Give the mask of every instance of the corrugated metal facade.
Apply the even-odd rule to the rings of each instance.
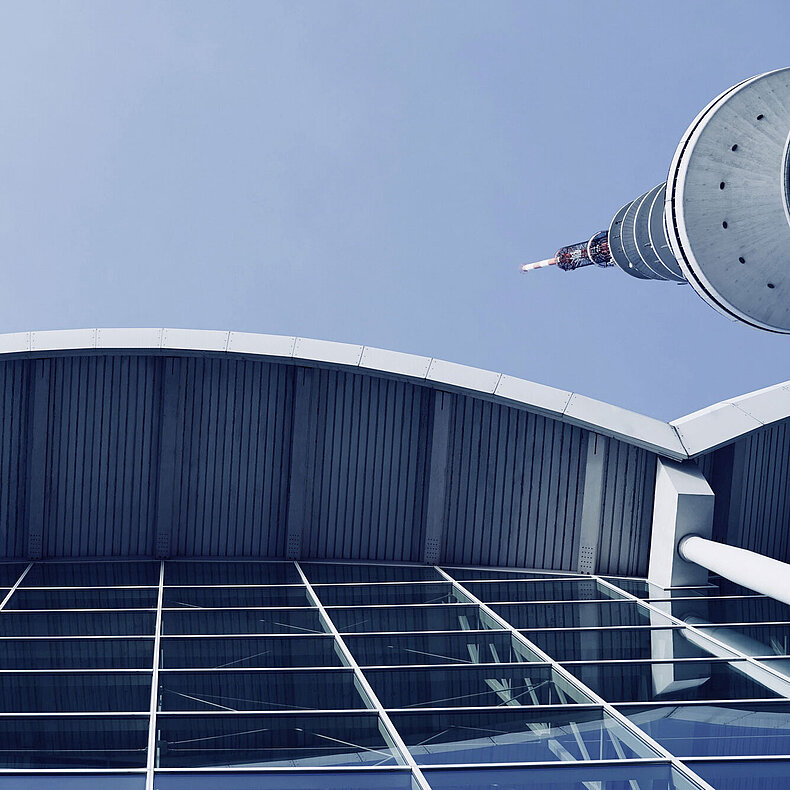
[[[601,523],[597,568],[599,573],[621,573],[627,575],[643,575],[648,564],[656,470],[656,456],[642,449],[610,439],[604,472]]]
[[[418,562],[423,558],[425,497],[432,391],[406,383],[340,371],[313,369],[308,379],[310,390],[309,413],[298,417],[308,419],[308,450],[303,493],[307,503],[301,554],[305,558],[399,559]]]
[[[786,562],[790,561],[790,422],[783,421],[749,434],[734,443],[709,454],[703,464],[716,497],[713,539],[761,553]]]
[[[130,556],[147,554],[153,542],[156,470],[160,411],[156,377],[156,360],[150,357],[63,357],[30,362],[43,374],[35,383],[47,382],[47,408],[43,537],[43,555],[49,557],[88,556]]]
[[[450,434],[444,553],[443,562],[573,569],[577,560],[586,453],[587,432],[560,422],[505,406],[464,396],[456,396]]]
[[[436,384],[396,380],[371,372],[230,355],[116,352],[60,354],[47,357],[0,361],[0,550],[5,557],[138,556],[298,557],[424,561],[434,558],[427,534],[438,536],[438,562],[577,570],[588,442],[596,435],[582,428],[478,396],[446,391]],[[656,455],[610,438],[601,493],[599,572],[640,575],[646,573]],[[445,439],[433,433],[441,409]],[[428,507],[432,491],[437,505]]]
[[[27,428],[28,380],[25,367],[27,363],[20,361],[10,361],[0,365],[0,552],[3,557],[14,558],[24,556],[25,550],[24,542],[26,523],[25,513]]]
[[[293,418],[293,368],[254,361],[210,358],[159,359],[159,363],[174,367],[178,383],[174,475],[160,477],[161,485],[171,486],[174,493],[171,520],[170,554],[174,556],[284,556],[285,545],[288,472],[290,461],[290,437]]]

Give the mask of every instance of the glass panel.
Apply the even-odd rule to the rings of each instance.
[[[526,637],[553,658],[560,661],[585,661],[657,659],[672,657],[679,659],[688,658],[709,658],[711,653],[695,645],[683,635],[688,629],[666,629],[635,628],[631,629],[591,630],[531,631],[523,632]]]
[[[447,606],[421,606],[393,608],[362,608],[332,609],[329,614],[333,622],[340,632],[431,631],[479,630],[498,627],[477,605],[457,605]]]
[[[204,562],[174,562],[165,562],[164,585],[262,585],[301,584],[301,578],[292,562]]]
[[[616,586],[637,597],[658,600],[673,598],[742,595],[754,595],[754,592],[746,588],[723,579],[717,579],[706,586],[678,587],[665,589],[642,580],[634,579],[620,579],[612,577],[602,577]]]
[[[720,591],[719,595],[753,595],[757,593],[749,588],[737,584],[727,579],[713,575],[709,576],[709,583]]]
[[[36,636],[121,635],[152,635],[155,629],[156,612],[104,611],[98,612],[62,612],[32,613],[3,611],[0,615],[0,636]]]
[[[672,621],[667,618],[653,612],[633,601],[609,601],[596,602],[539,604],[499,604],[491,607],[512,625],[520,629],[541,628],[604,627],[654,625],[673,625]]]
[[[231,587],[227,588],[175,587],[165,588],[163,595],[163,608],[238,607],[297,607],[310,605],[305,587]]]
[[[324,633],[317,610],[313,609],[262,609],[260,610],[191,610],[162,612],[162,633],[174,635],[195,634],[255,634],[298,633]]]
[[[612,760],[639,757],[654,757],[655,753],[601,709],[575,710],[542,709],[531,712],[521,708],[513,711],[422,713],[392,713],[391,719],[419,764],[448,764],[506,762],[575,761],[591,759]]]
[[[444,567],[443,570],[458,581],[462,582],[468,580],[505,579],[513,580],[535,578],[566,578],[557,574],[534,570],[528,571],[493,569],[471,569],[452,567]]]
[[[26,587],[48,586],[53,587],[122,586],[159,586],[160,564],[157,562],[70,562],[68,563],[36,563],[26,575],[21,586]]]
[[[542,660],[508,632],[492,631],[486,633],[408,634],[389,634],[385,636],[345,636],[344,641],[360,665],[457,664],[529,662]]]
[[[790,754],[790,703],[725,703],[718,705],[682,705],[647,707],[624,707],[620,710],[649,735],[677,756],[716,756],[777,755]]]
[[[715,762],[689,763],[689,767],[718,790],[777,790],[788,785],[788,780],[790,776],[790,762],[784,761],[735,761]]]
[[[777,679],[773,689],[769,675],[744,661],[719,662],[693,661],[681,662],[599,664],[570,664],[565,667],[586,685],[610,702],[685,700],[705,700],[754,699],[782,696],[774,687],[779,684],[788,689],[790,685]]]
[[[358,565],[322,563],[300,563],[301,567],[311,584],[336,583],[360,583],[391,582],[424,581],[443,581],[444,577],[433,567],[427,566],[367,565],[362,564]]]
[[[753,622],[790,622],[790,607],[772,599],[763,597],[747,597],[745,598],[729,598],[689,600],[677,600],[669,604],[671,612],[674,616],[684,620],[689,619],[693,624],[704,625],[704,621],[709,621],[709,624]]]
[[[155,775],[154,790],[412,790],[413,786],[410,771],[377,771],[360,770],[350,771],[279,773],[234,773],[209,774],[201,773],[159,773]]]
[[[593,765],[577,766],[569,765],[546,767],[515,768],[445,769],[425,769],[425,776],[434,790],[489,790],[494,787],[503,790],[697,790],[697,786],[692,784],[669,765]]]
[[[324,606],[400,604],[422,604],[467,602],[468,599],[460,597],[455,591],[453,584],[449,582],[441,583],[393,584],[330,586],[320,586],[315,590]]]
[[[227,710],[301,710],[362,709],[367,708],[356,687],[352,670],[324,670],[319,672],[303,671],[268,671],[250,672],[238,671],[187,673],[169,671],[160,673],[160,710],[168,711]]]
[[[785,681],[787,690],[783,695],[790,697],[790,659],[785,658],[781,659],[765,659],[760,662],[762,665],[768,667],[775,672],[780,674]]]
[[[773,625],[755,625],[715,626],[709,627],[697,626],[701,633],[706,634],[744,653],[755,656],[790,655],[790,624],[775,624]]]
[[[0,767],[37,769],[54,768],[130,768],[145,767],[148,735],[148,717],[94,718],[78,717],[22,717],[0,718]]]
[[[18,589],[6,605],[5,610],[54,609],[95,609],[156,608],[158,593],[157,588],[139,589],[121,589],[95,588],[93,589],[43,590],[29,589]]]
[[[27,563],[0,563],[0,587],[5,587],[10,588],[16,583],[27,566]]]
[[[81,674],[59,673],[55,674],[37,673],[0,673],[0,713],[20,712],[147,712],[150,704],[151,684],[151,673],[99,673]]]
[[[522,706],[578,703],[589,703],[590,699],[574,688],[549,666],[524,665],[518,666],[499,665],[482,667],[444,667],[432,669],[409,669],[391,668],[384,670],[366,670],[365,675],[383,706],[387,708],[444,707]]]
[[[136,774],[105,774],[92,775],[55,774],[35,775],[8,775],[0,776],[0,789],[5,790],[105,790],[110,787],[114,790],[144,790],[146,783],[146,777],[144,773]]]
[[[145,639],[61,639],[54,640],[38,639],[31,640],[13,639],[0,642],[0,669],[81,669],[126,668],[140,669],[151,668],[153,663],[153,640]]]
[[[305,766],[382,765],[395,763],[394,751],[384,739],[376,714],[343,714],[319,715],[304,713],[297,716],[277,715],[192,716],[160,715],[157,719],[160,731],[160,748],[158,754],[158,767],[267,766]]]
[[[651,585],[651,594],[649,600],[654,601],[660,601],[670,599],[716,598],[724,595],[728,595],[752,597],[763,597],[744,588],[739,588],[725,593],[716,587],[686,588],[677,588],[666,590],[659,588],[653,589]]]
[[[227,668],[326,666],[341,666],[341,661],[335,647],[335,637],[328,636],[291,636],[260,638],[235,638],[189,639],[162,638],[161,644],[161,668]]]
[[[483,602],[510,601],[549,601],[572,600],[600,600],[624,597],[592,579],[571,581],[549,580],[517,582],[473,582],[463,585],[469,592]]]
[[[649,584],[645,581],[636,579],[624,579],[613,577],[601,577],[621,589],[635,596],[642,598],[648,597],[651,589],[659,591],[662,589]]]

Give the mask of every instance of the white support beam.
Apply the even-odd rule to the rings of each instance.
[[[707,570],[698,564],[684,560],[676,549],[683,538],[692,534],[711,537],[715,496],[710,486],[696,465],[671,462],[658,458],[657,465],[652,532],[648,577],[649,582],[663,588],[675,586],[693,586],[707,583]]]

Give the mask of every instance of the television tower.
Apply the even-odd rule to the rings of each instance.
[[[726,90],[703,109],[684,134],[674,155],[666,182],[658,185],[619,209],[609,227],[586,241],[562,247],[553,258],[522,266],[524,272],[552,265],[567,271],[591,265],[619,268],[637,279],[662,280],[689,285],[711,306],[729,319],[771,332],[790,333],[790,67],[752,77]]]

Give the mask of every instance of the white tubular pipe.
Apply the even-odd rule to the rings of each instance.
[[[735,547],[705,539],[696,535],[690,535],[683,538],[678,545],[678,553],[683,559],[697,564],[735,583],[790,605],[790,565],[745,549]]]

